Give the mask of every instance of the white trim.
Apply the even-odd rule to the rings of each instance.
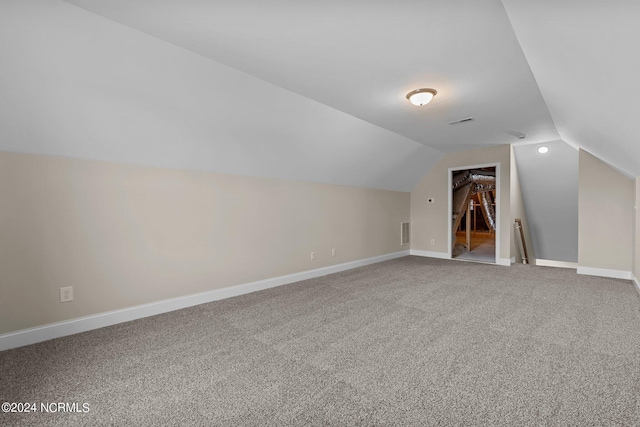
[[[434,258],[443,259],[450,259],[450,255],[444,252],[433,252],[420,250],[416,250],[412,249],[411,251],[410,249],[410,255],[411,255]]]
[[[506,266],[511,266],[511,259],[509,258],[496,258],[496,263],[497,265]]]
[[[6,350],[95,329],[116,324],[185,308],[279,286],[318,277],[409,255],[411,251],[407,250],[393,253],[292,274],[213,290],[121,309],[73,319],[8,333],[0,335],[0,351]]]
[[[570,262],[560,261],[541,259],[535,259],[535,265],[538,266],[565,268],[578,269],[578,262]]]
[[[632,280],[639,295],[640,295],[640,280],[632,274]]]
[[[448,259],[454,259],[452,255],[452,245],[451,238],[453,234],[452,225],[452,172],[461,170],[485,168],[486,167],[495,167],[496,181],[496,197],[495,201],[496,205],[496,223],[495,246],[495,252],[496,264],[503,265],[510,265],[510,263],[506,264],[500,264],[505,261],[499,258],[500,252],[500,241],[501,217],[500,213],[501,209],[501,189],[500,168],[501,162],[493,163],[465,166],[460,166],[448,168],[448,185],[447,189],[448,193],[448,215],[447,219],[448,227]]]
[[[589,275],[596,276],[630,280],[632,279],[632,273],[629,271],[616,270],[608,269],[603,269],[587,267],[583,267],[579,266],[577,269],[577,274]]]

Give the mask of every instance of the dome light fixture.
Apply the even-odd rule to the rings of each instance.
[[[549,147],[545,146],[541,146],[536,150],[541,154],[545,154],[549,152]]]
[[[420,88],[422,89],[417,89],[410,92],[405,97],[414,105],[418,106],[422,106],[427,104],[432,101],[432,100],[437,93],[436,89],[426,88]]]

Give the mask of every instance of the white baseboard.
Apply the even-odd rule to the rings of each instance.
[[[496,264],[498,265],[505,266],[511,266],[511,259],[509,258],[497,258],[496,260]]]
[[[578,263],[574,262],[557,261],[553,260],[540,259],[536,259],[535,261],[535,265],[538,266],[552,267],[565,268],[577,269],[578,267]]]
[[[389,254],[301,272],[258,281],[170,299],[150,303],[73,319],[8,333],[0,335],[0,351],[23,346],[112,325],[219,300],[318,277],[409,255],[411,251],[407,250]]]
[[[640,295],[640,280],[632,274],[632,280],[635,285],[636,289]]]
[[[411,255],[434,258],[445,259],[450,259],[450,257],[448,253],[440,252],[435,252],[411,249],[410,251],[410,255]]]
[[[596,276],[612,278],[632,280],[632,273],[629,271],[616,270],[585,267],[577,266],[577,273],[579,274]]]

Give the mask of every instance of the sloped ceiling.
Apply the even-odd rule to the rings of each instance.
[[[632,176],[640,173],[640,123],[632,118],[640,83],[632,81],[639,65],[637,57],[631,58],[639,33],[631,24],[639,5],[627,0],[564,2],[513,0],[460,1],[428,0],[369,1],[221,0],[4,0],[0,5],[0,90],[0,149],[91,158],[409,191],[444,153],[515,142],[517,134],[526,134],[529,143],[564,140],[575,146],[582,146]],[[434,102],[423,108],[414,107],[404,98],[407,91],[429,86],[439,90]],[[447,122],[471,116],[475,120],[463,125],[449,126]]]
[[[299,180],[403,191],[409,191],[443,155],[435,149],[234,69],[59,0],[2,0],[0,4],[0,150],[82,158],[136,164]]]
[[[198,0],[68,0],[69,2],[123,24],[200,54],[446,153],[517,141],[512,133],[523,133],[536,140],[557,139],[558,135],[500,0],[459,0],[452,2],[440,0],[356,1],[329,0],[316,2],[285,0],[202,1]],[[422,87],[433,87],[439,92],[432,104],[422,109],[408,103],[404,96],[410,91]],[[474,122],[453,127],[447,122],[473,116]]]
[[[640,109],[640,0],[502,0],[519,41],[562,139],[572,145],[581,147],[629,175],[640,176],[640,121],[637,116]]]

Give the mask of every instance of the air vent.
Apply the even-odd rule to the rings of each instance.
[[[409,229],[409,222],[402,222],[401,225],[401,245],[405,245],[409,243],[410,236]]]
[[[451,126],[456,125],[472,121],[474,120],[473,117],[469,117],[454,121],[447,123]]]

